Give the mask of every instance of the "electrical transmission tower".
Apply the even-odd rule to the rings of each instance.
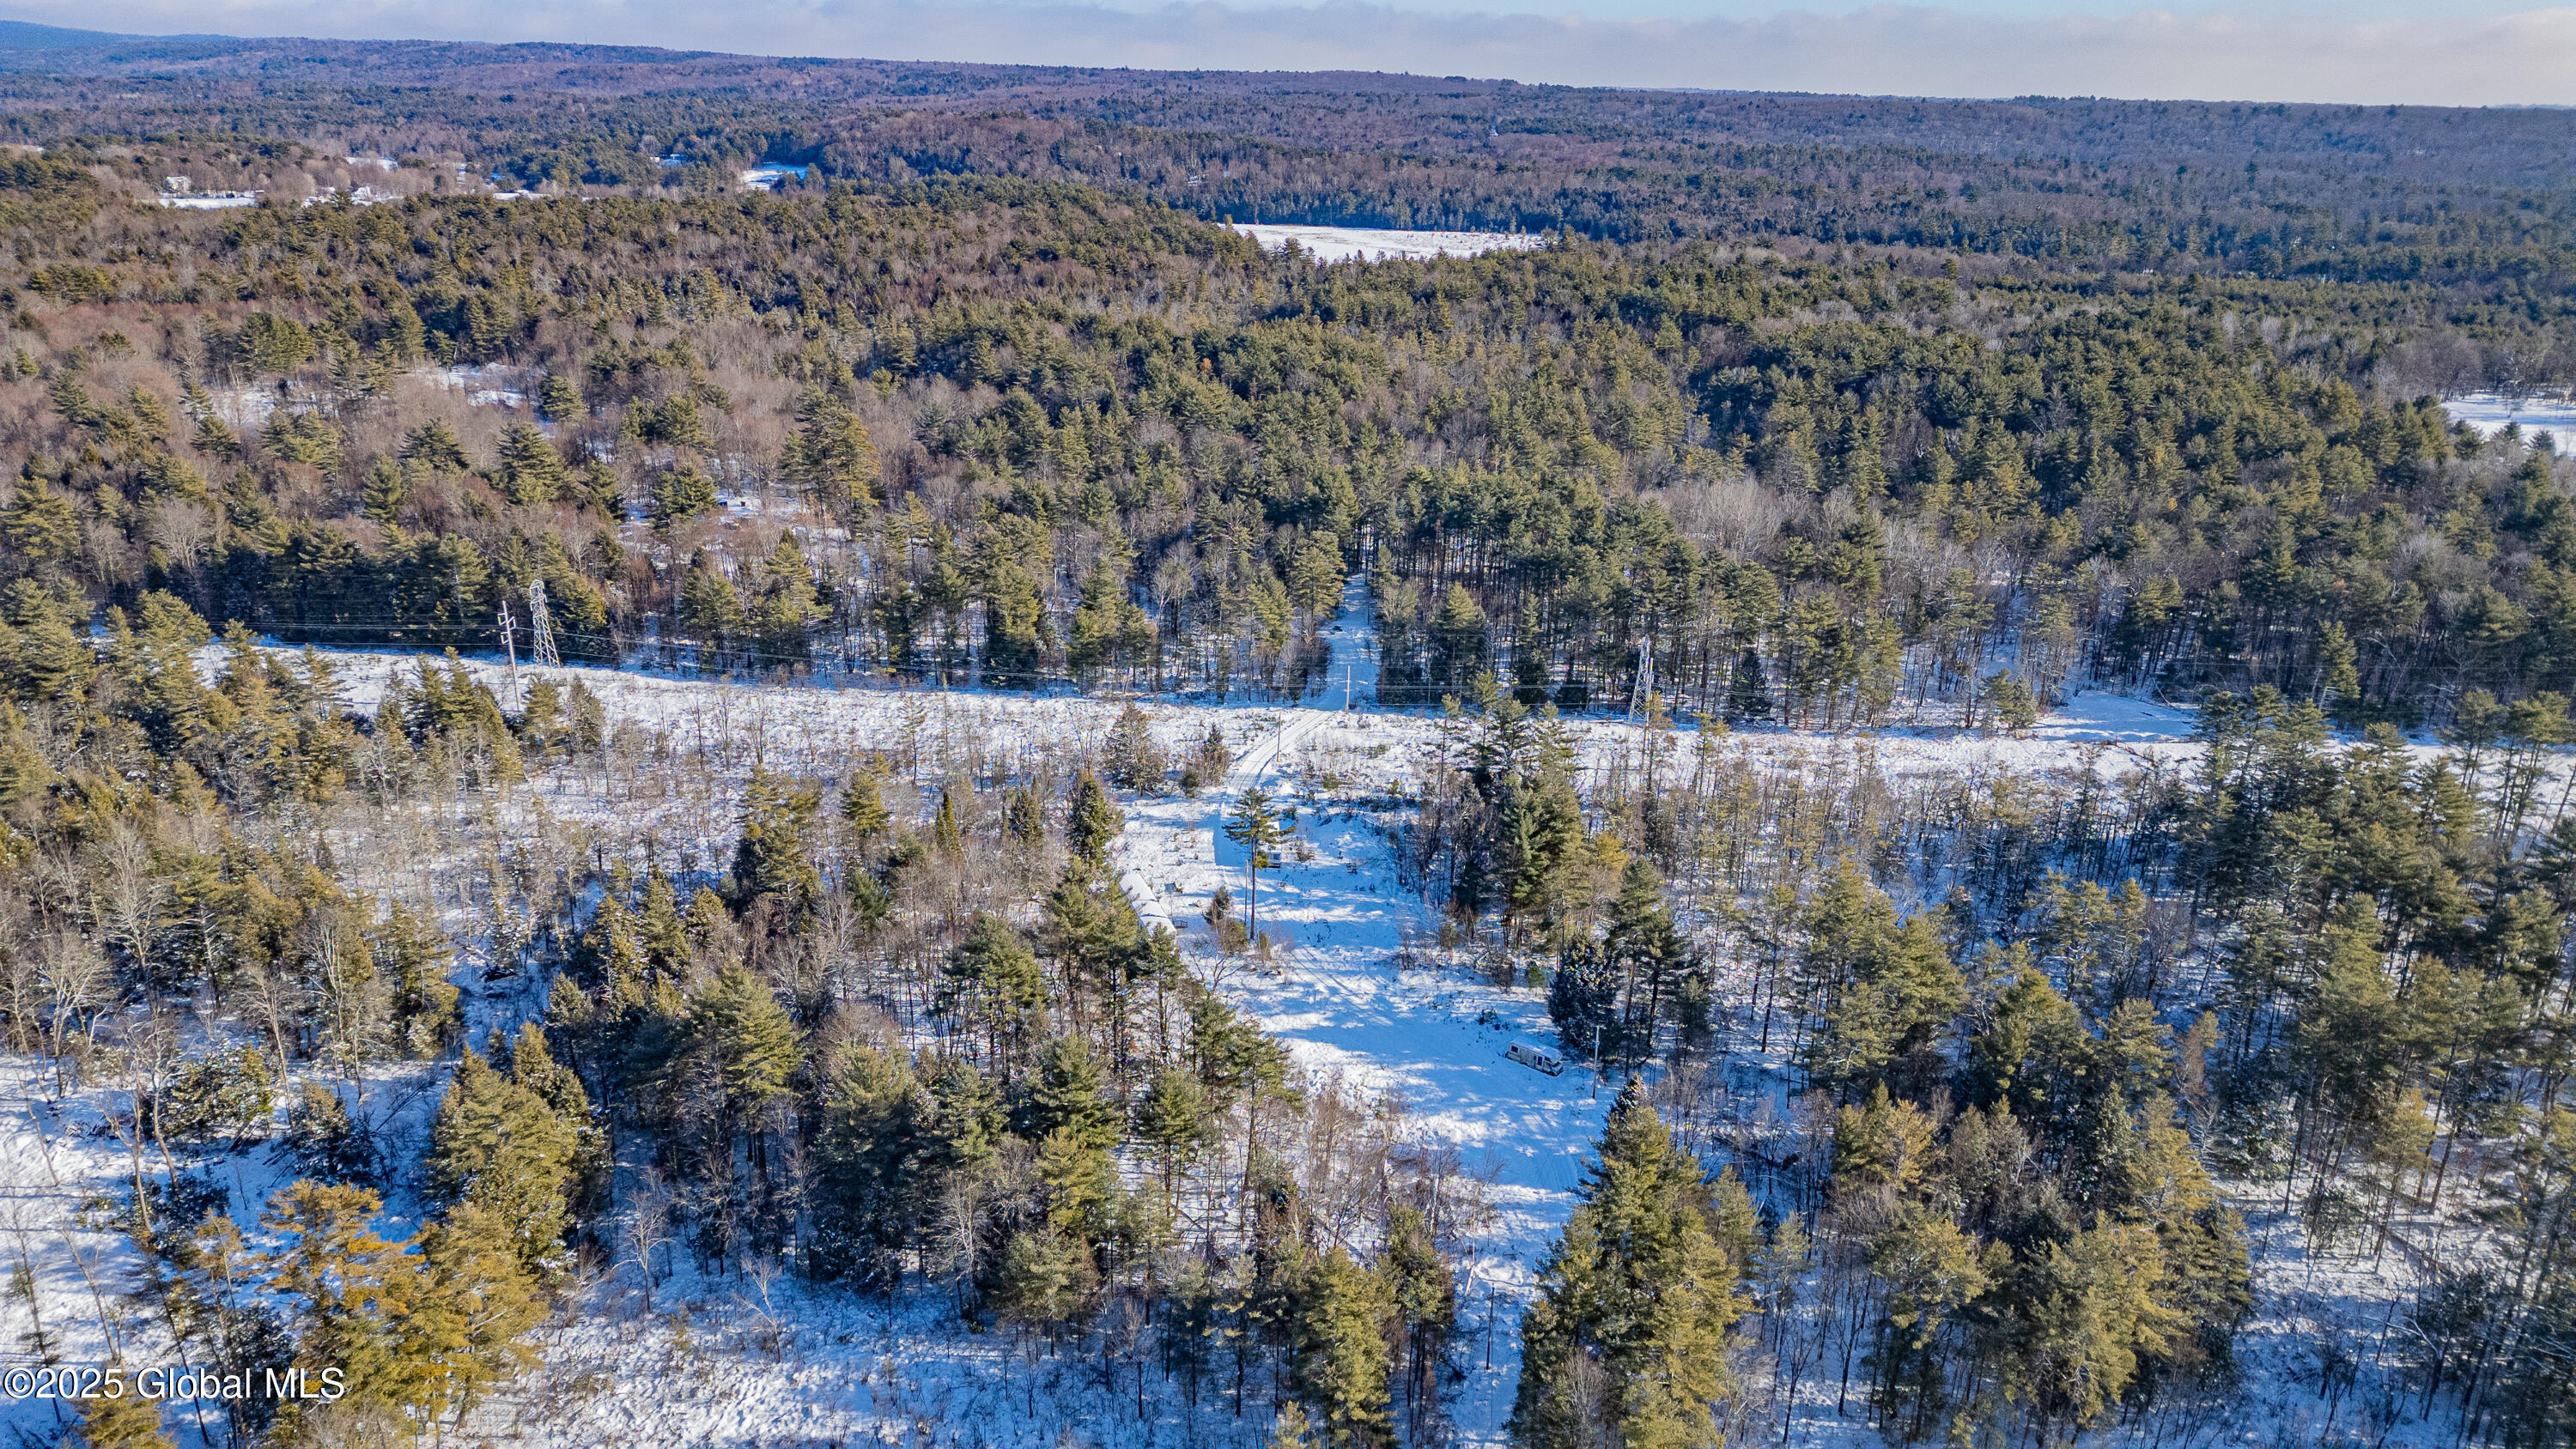
[[[1641,640],[1641,655],[1638,673],[1633,688],[1627,716],[1634,719],[1656,691],[1656,678],[1651,635]]]
[[[532,640],[532,663],[541,667],[560,667],[560,659],[549,616],[545,586],[542,578],[531,580],[528,597]]]

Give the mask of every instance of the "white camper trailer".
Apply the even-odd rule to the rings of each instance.
[[[1505,1054],[1508,1059],[1551,1076],[1561,1075],[1565,1065],[1561,1057],[1547,1048],[1525,1041],[1516,1041],[1509,1046]]]

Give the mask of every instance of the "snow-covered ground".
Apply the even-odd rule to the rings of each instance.
[[[1232,229],[1254,239],[1264,250],[1279,251],[1292,241],[1319,260],[1330,262],[1355,260],[1422,259],[1444,256],[1475,256],[1489,251],[1535,249],[1546,245],[1544,233],[1429,231],[1321,226],[1236,223]]]
[[[1566,1217],[1609,1097],[1580,1066],[1548,1078],[1503,1056],[1514,1039],[1550,1040],[1542,992],[1496,985],[1431,942],[1436,917],[1397,880],[1392,797],[1441,739],[1436,717],[1374,708],[1375,642],[1357,582],[1330,631],[1335,659],[1317,693],[1296,705],[1148,702],[1159,733],[1177,751],[1217,724],[1237,753],[1229,778],[1199,797],[1130,800],[1117,865],[1143,907],[1180,925],[1197,969],[1277,1036],[1313,1077],[1403,1102],[1409,1132],[1491,1184],[1461,1303],[1463,1381],[1451,1401],[1462,1443],[1498,1444],[1518,1369],[1514,1328],[1541,1256]],[[1192,1410],[1169,1381],[1094,1349],[1051,1356],[995,1335],[966,1334],[935,1289],[890,1306],[790,1279],[698,1278],[683,1258],[646,1313],[630,1286],[602,1286],[540,1336],[540,1368],[479,1415],[474,1430],[496,1442],[532,1444],[917,1444],[1255,1447],[1270,1427],[1259,1411],[1237,1420],[1214,1392]],[[1118,704],[1075,697],[740,685],[589,668],[577,672],[619,721],[666,732],[731,776],[760,756],[789,772],[839,773],[859,750],[972,743],[990,756],[1106,731]],[[75,1099],[55,1117],[31,1068],[17,1064],[0,1084],[0,1148],[11,1208],[38,1246],[47,1330],[70,1334],[72,1360],[103,1355],[114,1285],[130,1280],[132,1251],[119,1236],[83,1229],[72,1205],[131,1176],[126,1152]],[[2408,1289],[2395,1249],[2385,1265],[2307,1255],[2296,1220],[2248,1201],[2257,1236],[2260,1307],[2241,1344],[2248,1382],[2231,1423],[2195,1431],[2197,1443],[2317,1442],[2323,1432],[2316,1345],[2363,1343]],[[2194,754],[2189,711],[2087,693],[2019,739],[1926,727],[1837,734],[1770,728],[1737,732],[1721,749],[1828,771],[1872,766],[1889,777],[2156,763],[2172,768]],[[1259,880],[1256,923],[1277,945],[1268,967],[1218,957],[1201,917],[1220,884],[1248,903],[1244,854],[1220,829],[1225,808],[1256,783],[1298,807],[1300,844]],[[1818,1375],[1780,1423],[1793,1443],[1861,1447],[1879,1438],[1859,1400],[1838,1416],[1830,1375]],[[663,846],[702,862],[720,860],[733,843],[730,809],[667,810],[653,822]],[[337,652],[352,704],[368,708],[419,656]],[[1586,759],[1596,762],[1643,742],[1638,725],[1596,717],[1573,724]],[[569,784],[545,786],[544,806],[562,819],[620,809]],[[49,1435],[50,1405],[0,1402],[0,1428]],[[1742,1089],[1762,1095],[1784,1080],[1783,1063],[1746,1057],[1734,1068]],[[248,1226],[276,1169],[247,1168],[233,1205]],[[435,1093],[387,1082],[386,1111],[419,1112]],[[467,660],[473,673],[506,691],[499,661]],[[2380,1443],[2419,1443],[2401,1424]],[[499,1003],[471,1003],[488,1022]]]
[[[1253,783],[1283,794],[1299,757],[1402,761],[1411,722],[1333,710],[1285,709],[1241,756],[1225,787],[1196,801],[1169,799],[1131,806],[1121,859],[1164,890],[1160,903],[1176,921],[1197,921],[1220,885],[1255,907],[1255,925],[1280,947],[1267,972],[1246,967],[1219,976],[1225,993],[1289,1048],[1296,1065],[1319,1078],[1338,1077],[1369,1095],[1400,1099],[1423,1143],[1455,1148],[1467,1173],[1485,1181],[1494,1216],[1478,1244],[1463,1300],[1468,1320],[1500,1313],[1506,1341],[1537,1263],[1573,1205],[1583,1154],[1597,1137],[1608,1103],[1583,1071],[1548,1077],[1503,1056],[1513,1040],[1550,1038],[1540,992],[1498,988],[1465,971],[1400,967],[1408,940],[1430,922],[1397,881],[1387,834],[1393,819],[1330,805],[1301,812],[1301,849],[1260,877],[1256,900],[1246,873],[1247,851],[1222,835],[1223,810]],[[1496,1437],[1509,1410],[1517,1357],[1506,1342],[1488,1371],[1479,1357],[1453,1408],[1461,1430],[1480,1441]]]
[[[1202,970],[1316,1077],[1400,1100],[1424,1145],[1456,1149],[1462,1170],[1485,1181],[1492,1216],[1476,1242],[1462,1299],[1467,1375],[1451,1406],[1466,1442],[1498,1444],[1518,1372],[1514,1327],[1542,1256],[1566,1218],[1611,1094],[1579,1067],[1550,1078],[1504,1057],[1513,1040],[1553,1041],[1541,990],[1499,987],[1429,942],[1438,918],[1397,882],[1392,832],[1404,813],[1365,804],[1411,781],[1441,734],[1434,715],[1375,710],[1376,641],[1356,579],[1328,636],[1336,651],[1316,694],[1298,705],[1157,703],[1151,709],[1165,743],[1180,750],[1215,722],[1238,752],[1230,777],[1198,798],[1148,797],[1129,801],[1117,865],[1151,895],[1137,905],[1179,923]],[[583,671],[614,717],[676,731],[682,742],[759,740],[774,766],[823,768],[903,736],[973,738],[1002,755],[1040,739],[1104,733],[1118,705],[1075,697],[724,685],[622,672]],[[1863,747],[1890,777],[2068,765],[2089,747],[2169,760],[2192,751],[2189,713],[2114,696],[2086,695],[2021,739],[1928,727],[1847,736],[1774,728],[1740,731],[1723,746],[1768,762],[1846,766]],[[724,1384],[760,1396],[761,1414],[704,1432],[731,1443],[743,1432],[795,1435],[867,1420],[846,1364],[874,1365],[891,1331],[897,1375],[924,1397],[953,1405],[978,1402],[973,1363],[1000,1350],[960,1336],[941,1311],[912,1306],[887,1317],[826,1292],[799,1310],[798,1321],[843,1326],[798,1339],[810,1370],[841,1386],[818,1399],[754,1359],[725,1370]],[[1245,851],[1222,836],[1223,812],[1254,783],[1298,805],[1302,847],[1259,879],[1256,926],[1278,945],[1269,967],[1218,961],[1202,916],[1220,885],[1246,904]],[[582,1324],[548,1332],[551,1378],[609,1367],[620,1384],[668,1355],[670,1328]],[[1042,1365],[1015,1407],[1032,1434],[1100,1390],[1072,1368]],[[1571,721],[1583,755],[1594,762],[1643,742],[1642,727],[1616,718]],[[370,704],[405,656],[341,654],[354,702]],[[731,1281],[702,1285],[714,1322],[766,1325]],[[613,1393],[574,1414],[584,1433],[651,1419]],[[734,823],[722,814],[685,822],[698,860],[721,859]],[[1172,1433],[1236,1431],[1255,1441],[1267,1425],[1203,1425],[1166,1403]],[[1830,1397],[1801,1398],[1816,1435],[1840,1431]],[[851,1338],[839,1381],[823,1366]],[[502,684],[495,662],[468,661],[480,677]],[[675,1280],[664,1298],[688,1302],[692,1289]]]
[[[498,365],[462,364],[439,367],[416,367],[403,374],[403,382],[465,393],[469,406],[515,409],[527,406],[533,375],[527,370]],[[283,399],[278,389],[264,383],[210,386],[217,416],[235,431],[255,431],[283,405],[293,410],[309,410],[317,405],[315,396],[301,393]]]
[[[2576,446],[2576,401],[2568,398],[2512,398],[2490,393],[2478,393],[2443,401],[2444,409],[2454,421],[2467,423],[2483,435],[2492,435],[2508,423],[2517,423],[2526,435],[2541,432],[2551,433],[2562,452]]]
[[[444,389],[465,391],[470,405],[515,408],[527,405],[531,378],[529,370],[494,364],[456,364],[434,369],[415,369],[410,376]]]

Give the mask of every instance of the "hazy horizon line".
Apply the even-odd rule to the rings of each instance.
[[[715,12],[670,0],[536,0],[432,6],[420,0],[324,5],[312,0],[219,0],[211,7],[164,0],[108,0],[76,8],[60,1],[8,7],[9,19],[121,38],[249,43],[289,41],[613,46],[747,60],[849,60],[1110,70],[1373,74],[1646,90],[1995,101],[2029,98],[2276,104],[2566,108],[2576,103],[2576,7],[2482,16],[2358,19],[2311,14],[2250,17],[2157,9],[2034,17],[1893,4],[1839,12],[1785,10],[1753,19],[1600,19],[1519,11],[1432,11],[1361,0],[1240,7],[1202,0],[1138,9],[1055,0],[1020,5],[998,0],[761,0]]]

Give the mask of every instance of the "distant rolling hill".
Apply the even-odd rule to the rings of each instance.
[[[0,50],[61,50],[99,47],[139,38],[115,33],[64,28],[19,21],[0,20]]]
[[[2090,97],[1965,100],[1574,87],[1384,73],[1193,72],[753,55],[609,45],[130,35],[0,21],[0,139],[41,145],[85,137],[220,134],[446,154],[522,183],[655,188],[670,179],[651,159],[676,139],[726,165],[769,159],[818,165],[826,177],[894,181],[957,173],[1064,182],[1160,200],[1210,219],[1427,230],[1556,231],[1603,241],[1729,237],[1981,253],[2019,267],[2301,276],[2444,288],[2459,305],[2550,313],[2576,277],[2576,135],[2562,111],[2128,101]]]

